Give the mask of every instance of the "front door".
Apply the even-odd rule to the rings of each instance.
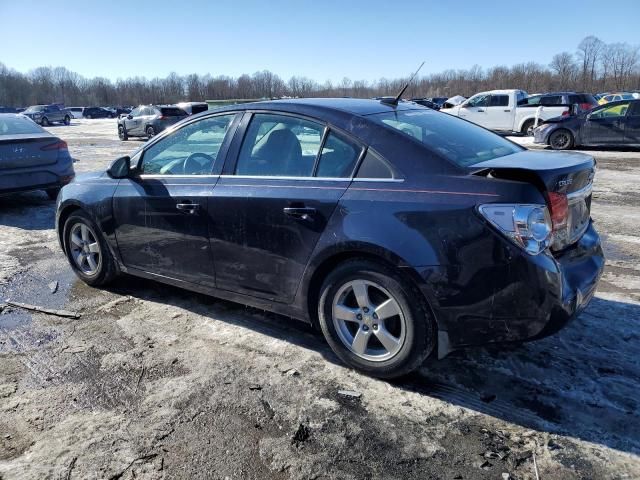
[[[204,118],[187,124],[146,148],[138,165],[139,173],[132,178],[122,180],[116,190],[113,201],[117,243],[123,263],[127,266],[162,276],[193,283],[215,286],[215,277],[213,259],[209,241],[208,199],[212,196],[224,158],[228,142],[228,133],[234,125],[235,113]]]
[[[459,113],[460,117],[484,127],[487,128],[487,109],[490,96],[487,94],[477,94],[469,99],[460,106]]]
[[[247,125],[248,117],[243,121],[244,141],[239,134],[231,150],[237,152],[237,162],[228,166],[216,186],[208,210],[211,220],[211,243],[214,254],[218,287],[224,289],[287,303],[293,300],[306,265],[339,200],[348,186],[361,149],[351,141],[328,129],[321,123],[289,115],[256,113]]]
[[[508,131],[513,130],[514,126],[513,126],[515,115],[513,106],[508,105],[510,96],[507,94],[491,94],[489,100],[488,105],[486,108],[486,116],[485,127],[493,130],[504,131]]]
[[[588,115],[585,126],[587,135],[584,143],[596,145],[607,144],[622,144],[625,136],[625,119],[627,111],[629,107],[629,101],[622,103],[617,103],[613,105],[607,105],[597,109]]]

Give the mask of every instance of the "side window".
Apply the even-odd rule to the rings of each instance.
[[[625,116],[629,106],[628,102],[619,104],[603,108],[593,113],[590,118],[607,118]]]
[[[139,116],[140,114],[141,109],[142,108],[138,107],[134,109],[130,112],[130,115],[133,117]]]
[[[299,176],[308,177],[312,175],[324,131],[324,126],[320,124],[295,117],[275,114],[255,114],[251,120],[243,141],[236,168],[236,175],[285,176]]]
[[[544,106],[549,106],[562,104],[562,97],[560,96],[544,96],[546,97],[542,97],[541,104]]]
[[[633,117],[640,116],[640,102],[633,102],[631,105],[631,111],[629,112],[629,116],[635,116]]]
[[[509,99],[508,95],[491,95],[490,98],[489,105],[487,106],[494,107],[505,107],[509,105]]]
[[[385,160],[370,149],[369,148],[357,172],[356,178],[379,179],[392,179],[396,177],[391,166]]]
[[[334,133],[330,132],[324,144],[315,176],[320,177],[343,178],[350,178],[361,150],[358,146],[343,139]]]
[[[488,105],[488,103],[489,95],[481,94],[471,98],[466,104],[470,107],[484,107]]]
[[[235,115],[231,114],[206,118],[185,126],[174,132],[153,145],[144,152],[141,169],[141,173],[156,175],[206,175],[211,173],[219,151]]]

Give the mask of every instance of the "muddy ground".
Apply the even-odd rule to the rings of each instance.
[[[411,377],[392,382],[371,379],[341,366],[318,333],[297,321],[140,279],[123,278],[107,290],[89,288],[71,274],[53,231],[54,205],[44,194],[32,193],[0,198],[0,298],[81,313],[76,320],[5,307],[0,314],[0,479],[165,479],[174,478],[253,479],[504,479],[536,479],[536,467],[540,479],[640,479],[640,151],[594,151],[598,163],[592,215],[603,238],[607,257],[607,268],[596,297],[578,320],[551,338],[523,345],[456,352],[441,362],[427,364]],[[119,142],[114,120],[75,121],[72,125],[48,128],[68,142],[78,173],[105,168],[111,160],[142,145],[142,141]]]

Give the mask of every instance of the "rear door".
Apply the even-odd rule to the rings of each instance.
[[[625,126],[625,144],[640,145],[640,101],[635,101],[631,103],[630,108],[627,115]]]
[[[246,113],[231,150],[236,161],[227,165],[209,201],[212,249],[214,253],[218,288],[287,303],[292,301],[310,256],[338,202],[350,183],[353,171],[362,149],[358,144],[340,133],[331,130],[322,122],[282,113]]]
[[[625,126],[626,114],[630,106],[630,102],[619,102],[621,103],[608,104],[593,111],[587,118],[585,127],[586,135],[586,139],[585,143],[594,145],[611,144],[620,144],[624,142],[625,136]]]
[[[208,200],[218,179],[230,138],[229,134],[237,125],[236,114],[232,113],[199,119],[182,127],[144,149],[139,165],[140,173],[134,178],[122,180],[115,191],[113,201],[117,243],[124,266],[166,277],[195,284],[215,286],[215,274],[209,239],[209,218],[207,210]]]
[[[508,131],[513,130],[514,115],[515,117],[514,106],[510,104],[510,96],[507,94],[492,94],[489,98],[488,104],[486,108],[486,118],[485,127],[493,130]]]

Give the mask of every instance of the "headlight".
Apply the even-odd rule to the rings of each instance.
[[[504,235],[531,255],[535,255],[546,249],[550,243],[552,231],[551,218],[546,206],[540,205],[518,204],[488,204],[479,206],[479,212],[495,227]]]

